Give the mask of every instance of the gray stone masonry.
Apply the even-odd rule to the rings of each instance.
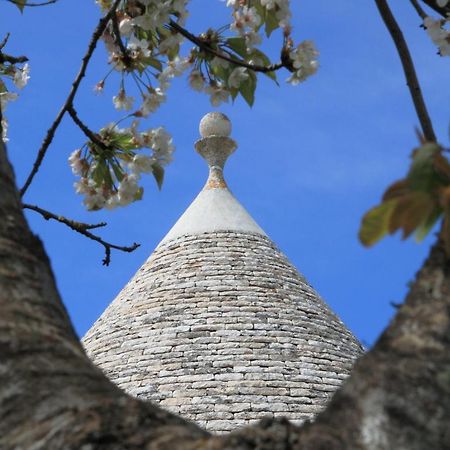
[[[227,232],[216,232],[180,237],[159,246],[82,340],[90,357],[122,389],[140,398],[149,399],[172,411],[196,422],[214,432],[225,432],[256,421],[265,416],[284,416],[298,423],[314,418],[348,375],[355,360],[363,352],[359,343],[269,239],[259,234]]]

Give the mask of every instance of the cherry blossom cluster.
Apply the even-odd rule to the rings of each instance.
[[[450,31],[444,27],[450,22],[450,16],[446,19],[436,19],[429,16],[424,19],[423,25],[432,41],[438,47],[440,56],[450,56]],[[446,5],[448,1],[442,1],[442,6]]]
[[[164,168],[172,159],[173,148],[171,136],[162,127],[141,132],[137,130],[138,122],[134,121],[129,128],[121,129],[113,124],[101,129],[98,136],[99,142],[89,141],[80,149],[73,151],[69,158],[69,163],[74,174],[80,177],[79,181],[75,182],[74,186],[77,193],[84,195],[83,202],[88,210],[97,210],[102,208],[113,209],[119,206],[124,206],[142,198],[143,189],[139,184],[141,174],[153,174],[159,186],[161,186],[164,174]],[[151,150],[148,154],[144,153],[144,149]]]
[[[6,61],[0,64],[0,106],[2,114],[2,120],[1,124],[2,132],[2,138],[4,142],[8,141],[7,135],[8,123],[5,114],[6,109],[9,102],[16,100],[18,96],[17,92],[11,91],[11,87],[14,86],[18,89],[23,89],[26,85],[30,77],[29,74],[30,69],[28,63],[26,63],[20,67],[16,64],[13,64]],[[10,87],[8,90],[8,84]]]
[[[190,65],[189,58],[180,58],[179,54],[182,36],[166,26],[172,20],[177,23],[183,24],[187,15],[186,5],[188,0],[128,0],[121,3],[114,19],[105,31],[103,37],[109,56],[109,62],[112,68],[121,73],[121,80],[119,92],[113,99],[114,106],[119,110],[130,111],[134,109],[133,113],[134,117],[146,117],[157,109],[166,97],[165,93],[173,77],[181,75]],[[140,101],[136,102],[135,96],[128,96],[126,82],[132,82],[139,93]],[[96,0],[104,10],[111,6],[111,0]],[[106,77],[96,85],[96,91],[101,91],[105,83]]]
[[[293,69],[292,75],[287,79],[291,84],[296,85],[306,80],[310,76],[316,73],[318,69],[318,52],[313,42],[311,41],[304,41],[295,48],[290,51],[289,55]]]
[[[189,70],[188,80],[192,89],[208,94],[213,107],[240,95],[249,105],[253,105],[257,79],[256,71],[252,67],[272,68],[269,58],[258,47],[262,42],[264,33],[268,38],[274,30],[281,29],[283,38],[283,53],[287,60],[277,68],[285,66],[292,74],[288,81],[295,85],[317,71],[317,52],[312,42],[306,41],[295,48],[290,37],[291,29],[289,22],[291,17],[289,0],[228,0],[226,4],[232,10],[232,20],[229,26],[216,30],[210,29],[197,37],[191,35],[183,28],[187,15],[188,0],[123,0],[102,36],[109,56],[110,71],[94,88],[101,93],[110,74],[118,73],[120,78],[118,89],[112,100],[115,108],[126,113],[124,119],[133,118],[133,124],[128,128],[106,127],[98,133],[99,142],[89,142],[83,148],[73,152],[69,159],[74,174],[82,177],[75,184],[76,191],[84,196],[84,203],[89,210],[122,206],[141,198],[143,192],[138,182],[142,173],[153,173],[159,185],[162,181],[163,168],[171,159],[173,148],[171,137],[161,128],[143,133],[138,132],[138,120],[154,113],[165,100],[171,80]],[[196,45],[185,57],[180,54],[184,34]],[[112,0],[95,0],[104,12],[108,11],[112,4]],[[264,70],[266,75],[276,81],[275,70]],[[137,149],[150,148],[152,155],[145,155]]]

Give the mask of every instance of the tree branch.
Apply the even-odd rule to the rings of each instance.
[[[95,133],[86,126],[79,118],[73,106],[74,105],[70,105],[67,110],[69,114],[75,123],[91,141],[99,147],[106,150],[108,149],[107,145],[100,139],[99,135]]]
[[[107,224],[106,222],[102,222],[94,224],[90,224],[76,221],[65,217],[60,215],[57,215],[49,211],[34,205],[23,203],[22,208],[32,210],[38,213],[46,220],[53,220],[57,221],[66,225],[73,230],[79,232],[80,230],[83,231],[94,229],[106,226]]]
[[[127,68],[131,66],[131,59],[129,55],[128,51],[123,42],[121,37],[118,23],[117,19],[117,15],[113,15],[112,19],[111,20],[113,29],[113,33],[116,45],[118,46],[123,56],[123,62]]]
[[[410,0],[411,3],[414,8],[418,14],[422,19],[424,19],[428,16],[427,15],[420,5],[418,1],[419,0]]]
[[[53,123],[48,130],[45,138],[40,148],[32,169],[24,185],[20,191],[21,197],[25,194],[38,171],[49,147],[53,140],[55,133],[61,122],[65,114],[72,104],[81,82],[85,75],[86,70],[93,53],[96,47],[97,43],[104,31],[109,21],[114,14],[121,0],[115,0],[112,6],[108,12],[99,22],[92,36],[86,53],[82,59],[82,63],[79,71],[73,83],[69,94],[64,104]]]
[[[400,58],[403,68],[407,83],[423,133],[427,141],[436,142],[436,138],[430,118],[422,94],[419,82],[417,77],[412,59],[408,47],[401,30],[397,22],[390,9],[386,0],[375,0],[378,10],[393,40]]]
[[[29,59],[25,56],[21,56],[15,57],[4,53],[0,51],[0,63],[7,62],[11,64],[23,63],[28,61]]]
[[[8,33],[6,33],[5,37],[0,44],[0,51],[5,47],[9,39],[10,35],[9,31]]]
[[[185,29],[175,22],[171,20],[169,23],[169,27],[170,27],[178,32],[201,49],[206,52],[214,55],[224,60],[241,67],[244,67],[256,72],[266,73],[276,71],[286,66],[282,62],[268,66],[263,66],[252,64],[246,63],[245,61],[241,60],[228,56],[223,52],[215,49],[211,47],[208,43],[194,35]]]
[[[448,15],[450,15],[450,6],[448,5],[444,7],[439,7],[436,1],[437,0],[422,0],[425,4],[438,13],[444,18],[447,18]]]
[[[45,6],[56,3],[59,0],[49,0],[44,2],[34,3],[23,3],[23,0],[22,1],[16,0],[6,0],[9,2],[16,5],[23,7],[36,7]]]
[[[103,265],[109,266],[111,259],[111,249],[117,250],[130,253],[137,249],[141,245],[136,243],[131,246],[119,246],[105,241],[98,236],[90,232],[90,230],[106,226],[105,222],[94,224],[89,224],[72,220],[60,215],[55,214],[47,210],[41,208],[35,205],[26,204],[22,204],[22,207],[39,213],[45,220],[54,220],[67,226],[76,232],[83,235],[88,238],[97,242],[103,246],[105,250],[105,256],[103,260]]]

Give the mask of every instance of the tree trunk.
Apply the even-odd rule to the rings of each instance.
[[[222,436],[213,436],[194,425],[149,403],[131,398],[112,384],[87,358],[76,336],[58,293],[47,256],[38,238],[32,234],[24,218],[12,171],[6,156],[6,150],[0,141],[0,361],[0,449],[85,449],[217,450],[222,449],[300,449],[305,450],[362,449],[381,450],[450,449],[450,290],[449,263],[441,244],[437,242],[412,286],[405,303],[373,349],[358,361],[350,378],[336,394],[327,409],[312,423],[299,428],[282,419],[263,420],[257,425]]]

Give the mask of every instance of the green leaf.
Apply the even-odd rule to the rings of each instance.
[[[229,88],[229,91],[233,101],[234,101],[239,93],[239,89],[235,88]]]
[[[142,199],[143,197],[144,190],[141,186],[137,191],[134,197],[134,201],[137,201]]]
[[[119,182],[121,182],[124,176],[124,173],[121,167],[117,164],[111,161],[111,166],[116,177]]]
[[[163,68],[162,64],[158,59],[154,58],[146,58],[142,60],[145,65],[150,66],[161,72]]]
[[[419,243],[426,237],[442,214],[442,210],[439,208],[435,208],[424,222],[421,223],[415,232],[415,240]]]
[[[274,13],[267,13],[266,15],[265,30],[267,37],[270,37],[271,33],[276,29],[279,27],[279,23]]]
[[[92,172],[92,178],[94,181],[97,187],[99,187],[103,184],[105,183],[108,187],[112,187],[112,182],[110,173],[108,168],[106,164],[102,159],[101,161],[97,161],[96,165]]]
[[[415,190],[429,192],[439,183],[439,178],[436,173],[433,164],[434,157],[440,150],[440,146],[434,143],[428,143],[414,151],[413,154],[411,167],[407,175],[408,185],[412,190]]]
[[[253,72],[249,71],[248,70],[249,76],[249,78],[243,82],[240,86],[239,90],[242,96],[251,108],[253,106],[255,97],[255,92],[257,83],[257,79],[255,74]]]
[[[274,81],[277,85],[278,86],[280,86],[277,79],[276,72],[272,71],[273,72],[263,72],[264,76],[265,75]]]
[[[244,58],[248,58],[248,54],[246,48],[245,39],[242,37],[231,37],[233,38],[228,38],[226,41],[229,47],[235,52],[239,55]]]
[[[163,184],[164,176],[164,169],[161,165],[157,164],[154,164],[153,167],[153,175],[157,183],[159,190],[161,190]]]
[[[396,198],[383,203],[378,206],[371,209],[364,215],[359,232],[359,239],[364,246],[371,246],[381,239],[388,233],[390,217],[397,202]]]
[[[27,0],[15,0],[11,3],[15,4],[22,14],[27,2]]]

